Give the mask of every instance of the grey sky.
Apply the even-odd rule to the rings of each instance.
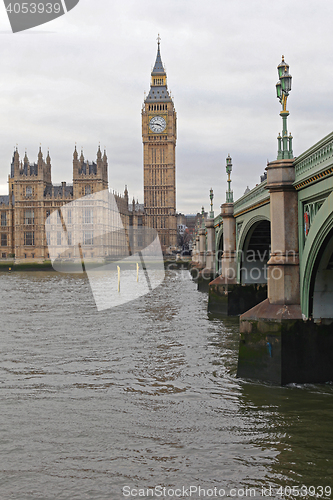
[[[293,87],[288,102],[290,114],[288,127],[294,138],[294,152],[296,156],[333,130],[332,2],[252,0],[170,0],[166,2],[146,0],[80,0],[79,5],[66,15],[47,24],[22,33],[12,34],[2,1],[0,5],[0,111],[0,194],[7,194],[7,181],[13,149],[17,142],[22,157],[26,147],[30,161],[36,161],[40,142],[45,155],[49,146],[52,162],[53,182],[71,181],[73,145],[83,146],[86,159],[95,159],[99,142],[108,149],[110,188],[122,192],[127,183],[130,195],[143,200],[143,178],[141,128],[141,108],[145,91],[149,90],[151,68],[155,60],[157,34],[162,35],[161,52],[178,115],[177,172],[177,210],[186,213],[199,211],[203,204],[208,208],[210,187],[215,191],[215,213],[224,201],[226,186],[225,159],[229,152],[233,159],[233,187],[236,199],[242,195],[247,185],[254,188],[268,161],[275,159],[277,146],[276,137],[281,128],[280,105],[275,95],[276,69],[283,53],[293,78]]]

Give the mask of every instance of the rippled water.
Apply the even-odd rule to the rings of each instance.
[[[242,488],[256,487],[256,498],[262,498],[261,488],[271,486],[276,493],[269,498],[293,498],[284,492],[280,497],[275,490],[279,485],[333,486],[333,385],[282,388],[236,379],[238,347],[238,318],[217,319],[207,315],[207,296],[197,291],[187,272],[168,275],[164,284],[150,294],[126,305],[98,313],[86,278],[60,274],[31,272],[0,275],[1,289],[0,379],[1,399],[0,426],[0,500],[73,499],[124,499],[122,488],[153,488],[158,485],[170,488],[197,486],[204,488],[237,488],[237,498],[242,498]],[[199,494],[192,493],[192,498],[202,498]]]

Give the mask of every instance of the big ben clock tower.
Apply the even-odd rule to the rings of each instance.
[[[158,47],[156,61],[151,74],[151,80],[150,91],[144,102],[142,110],[142,134],[144,149],[144,196],[145,218],[147,226],[157,229],[163,250],[177,246],[176,196],[175,165],[176,129],[176,113],[172,99],[167,88],[167,76],[161,60],[160,49],[160,37],[158,37]]]

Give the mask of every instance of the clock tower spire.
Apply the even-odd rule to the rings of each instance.
[[[160,38],[158,35],[158,49],[155,64],[151,73],[150,91],[145,99],[142,110],[142,135],[144,150],[144,202],[147,226],[157,229],[164,253],[167,249],[176,247],[177,241],[175,160],[175,151],[177,135],[176,126],[177,117],[172,98],[167,87],[167,76],[162,61],[160,50]]]

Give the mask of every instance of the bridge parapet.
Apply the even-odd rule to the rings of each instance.
[[[244,195],[240,198],[234,203],[234,211],[235,217],[246,211],[250,208],[255,207],[268,200],[269,200],[270,196],[269,192],[267,189],[267,180],[265,180],[252,189],[251,191]]]
[[[218,231],[219,225],[220,227],[223,222],[223,220],[221,214],[221,213],[217,215],[214,219],[214,226],[217,231]]]
[[[321,180],[322,177],[333,174],[333,132],[332,132],[295,159],[294,163],[295,167],[295,182],[294,184],[297,190],[307,186],[309,184]]]

